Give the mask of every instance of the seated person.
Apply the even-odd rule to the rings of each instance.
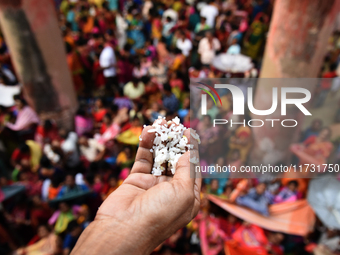
[[[104,201],[113,191],[115,191],[118,187],[118,179],[116,175],[113,174],[109,176],[108,183],[106,184],[105,185],[102,191],[102,192],[101,196]]]
[[[87,191],[89,190],[87,186],[83,184],[81,185],[76,184],[75,181],[75,177],[72,173],[68,173],[66,176],[65,181],[65,185],[63,185],[59,192],[57,196],[57,198],[61,198],[67,194],[74,193],[76,193],[80,191]]]
[[[236,199],[236,203],[239,205],[247,207],[260,213],[264,215],[264,216],[268,216],[269,215],[268,208],[269,201],[265,195],[266,188],[266,184],[264,183],[260,183],[254,188],[250,189],[246,195],[240,196]]]
[[[38,227],[38,235],[39,241],[38,241],[33,244],[26,246],[28,247],[21,248],[16,251],[16,254],[23,255],[23,254],[28,255],[41,254],[50,255],[59,254],[60,250],[59,251],[60,247],[58,247],[58,236],[52,232],[49,226],[45,225],[42,225]]]
[[[208,185],[208,193],[216,195],[218,195],[219,186],[219,182],[218,179],[212,179],[210,183],[210,185]]]
[[[37,114],[27,103],[24,99],[19,96],[21,95],[16,95],[13,97],[16,105],[17,111],[17,115],[15,123],[6,122],[6,127],[12,131],[16,131],[18,136],[25,136],[30,135],[30,139],[33,139],[35,131],[39,122],[39,119]]]
[[[288,185],[281,190],[278,195],[276,195],[274,199],[274,203],[289,202],[293,202],[297,200],[298,199],[297,195],[298,183],[296,180],[293,180],[289,182]]]
[[[67,233],[64,239],[63,246],[63,254],[66,255],[70,254],[71,251],[75,245],[79,237],[83,230],[83,227],[77,223],[77,220],[73,220],[69,222],[67,228]]]
[[[164,108],[170,112],[175,112],[177,111],[179,106],[179,102],[175,95],[172,92],[171,87],[169,83],[167,83],[163,85],[164,91],[163,100],[163,104]]]
[[[61,202],[60,204],[59,202],[59,210],[56,211],[51,217],[48,222],[49,222],[50,225],[53,225],[55,222],[54,229],[56,234],[60,234],[65,232],[67,228],[69,222],[70,222],[75,219],[75,210],[69,204],[65,202]]]

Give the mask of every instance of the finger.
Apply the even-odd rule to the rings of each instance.
[[[138,150],[136,155],[135,162],[132,168],[131,173],[141,173],[150,174],[153,164],[153,153],[149,150],[152,148],[155,136],[155,132],[148,132],[148,130],[155,128],[151,126],[148,126],[143,129],[141,136],[141,139]],[[162,124],[166,123],[166,121],[162,119]]]
[[[176,171],[174,176],[174,180],[182,182],[182,184],[188,185],[188,188],[194,189],[194,185],[197,185],[196,189],[201,188],[201,182],[200,180],[196,181],[196,167],[199,163],[198,145],[198,141],[196,139],[192,139],[190,132],[194,132],[190,129],[184,132],[184,134],[188,139],[188,143],[193,145],[193,148],[188,151],[182,156],[180,158],[178,162],[176,167]]]
[[[123,184],[129,184],[144,190],[147,190],[151,188],[159,183],[172,180],[171,179],[171,177],[165,176],[155,176],[150,174],[137,173],[133,174],[130,174]]]

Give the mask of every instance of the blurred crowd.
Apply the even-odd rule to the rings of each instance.
[[[190,78],[258,77],[273,7],[273,0],[209,0],[205,1],[185,0],[152,1],[130,0],[55,0],[60,29],[64,41],[67,61],[78,98],[79,106],[74,119],[74,130],[67,130],[61,127],[52,119],[41,120],[37,114],[27,103],[22,93],[14,96],[15,106],[0,108],[0,254],[69,254],[81,233],[92,221],[99,206],[127,177],[133,164],[143,126],[151,123],[160,116],[169,120],[178,115],[185,127],[191,127],[198,130],[201,135],[201,152],[203,164],[236,165],[246,165],[252,145],[252,130],[248,127],[240,127],[223,132],[220,140],[215,140],[218,129],[212,127],[212,120],[219,112],[209,100],[207,115],[198,120],[190,109]],[[155,250],[153,254],[224,254],[224,241],[229,240],[241,242],[248,238],[244,245],[265,247],[265,254],[310,254],[311,250],[307,248],[307,243],[322,243],[323,252],[340,253],[340,236],[338,230],[328,229],[318,220],[314,231],[307,238],[269,231],[256,226],[255,222],[245,222],[210,202],[206,194],[212,194],[268,216],[268,205],[306,198],[308,180],[287,179],[264,182],[258,179],[231,179],[226,178],[204,180],[200,213],[188,226],[175,233]],[[340,160],[340,140],[331,141],[331,129],[318,119],[301,135],[301,143],[293,145],[291,149],[297,162],[310,162],[311,157],[318,162],[326,163],[330,157]],[[340,46],[339,34],[334,33],[330,41],[327,56],[319,76],[326,78],[336,78],[340,73],[338,69]],[[5,39],[1,36],[0,47],[0,82],[8,86],[18,84]],[[244,56],[250,59],[251,67],[245,71],[221,70],[214,65],[214,61],[219,54],[231,56]],[[331,92],[338,91],[339,85],[335,82],[321,84],[318,88],[314,105],[321,107]],[[227,155],[213,155],[209,145],[229,147]],[[225,114],[232,114],[232,98],[229,93],[225,98]],[[340,123],[340,107],[339,110],[335,121]],[[246,228],[249,237],[242,236]]]

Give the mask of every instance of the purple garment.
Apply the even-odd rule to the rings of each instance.
[[[125,108],[132,109],[133,106],[131,100],[127,98],[115,98],[113,102],[115,104],[119,107],[119,109]]]

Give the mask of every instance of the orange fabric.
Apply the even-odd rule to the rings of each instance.
[[[60,190],[60,187],[55,188],[53,187],[49,187],[48,198],[50,200],[51,200],[57,197],[58,194]]]
[[[230,241],[226,241],[224,246],[225,252],[226,255],[266,255],[268,254],[266,250],[263,248],[255,247],[257,248],[240,246],[236,241],[232,240]]]
[[[247,208],[232,204],[213,195],[208,195],[208,199],[212,202],[219,206],[223,209],[237,217],[243,220],[254,224],[268,230],[285,233],[288,234],[304,236],[314,229],[313,228],[315,220],[315,215],[312,209],[308,204],[307,200],[300,200],[293,202],[289,202],[276,204],[269,206],[269,217],[264,216]]]
[[[243,225],[237,229],[233,235],[232,234],[232,239],[238,242],[241,246],[245,247],[258,248],[265,247],[268,243],[267,237],[266,237],[263,229],[255,225],[252,224],[248,226]]]

